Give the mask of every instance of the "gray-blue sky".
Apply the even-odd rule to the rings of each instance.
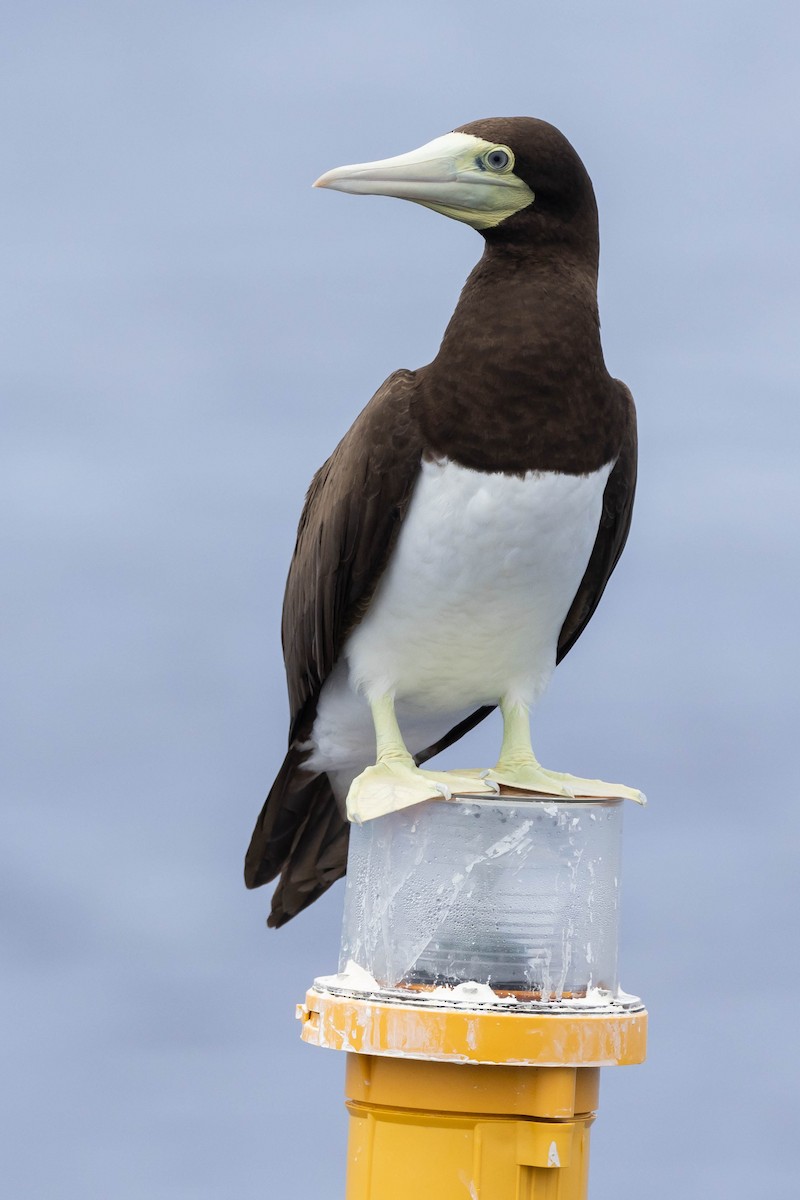
[[[265,933],[266,893],[246,894],[240,882],[242,850],[284,746],[286,708],[277,630],[283,579],[308,478],[389,371],[428,362],[481,242],[473,232],[409,204],[312,192],[308,184],[331,165],[401,152],[475,117],[529,113],[555,122],[574,142],[595,181],[602,218],[601,309],[608,366],[632,386],[641,413],[641,486],[631,542],[596,619],[557,677],[536,721],[545,763],[644,786],[652,807],[627,813],[622,977],[652,1008],[651,1058],[644,1069],[606,1072],[591,1172],[596,1195],[795,1195],[796,1165],[789,1124],[799,1057],[793,1013],[800,829],[789,770],[796,739],[798,540],[797,402],[798,16],[785,3],[565,4],[313,4],[87,3],[26,5],[5,16],[0,58],[4,119],[2,352],[5,652],[3,789],[4,995],[4,1178],[15,1197],[180,1200],[341,1190],[345,1127],[340,1056],[301,1046],[291,1014],[308,983],[336,963],[340,889],[278,934]],[[473,736],[467,756],[482,762],[496,745],[496,726]]]

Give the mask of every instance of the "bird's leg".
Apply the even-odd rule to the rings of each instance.
[[[567,773],[555,772],[543,768],[534,755],[530,734],[530,715],[528,707],[522,703],[502,700],[500,705],[504,729],[500,756],[496,766],[483,777],[488,781],[514,788],[568,799],[576,797],[630,798],[641,804],[645,804],[645,797],[640,791],[626,786],[595,779],[584,779]]]
[[[413,759],[405,744],[396,716],[394,700],[391,695],[383,695],[370,704],[376,737],[376,762],[396,762],[414,766]]]
[[[387,694],[369,702],[376,734],[377,761],[354,779],[347,796],[347,819],[360,823],[423,801],[442,797],[449,799],[453,792],[479,793],[496,792],[498,787],[491,782],[447,772],[424,771],[417,766],[406,746],[396,717],[394,699]]]

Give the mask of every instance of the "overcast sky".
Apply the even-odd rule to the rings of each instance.
[[[639,498],[627,552],[590,628],[558,673],[535,721],[536,748],[546,765],[642,786],[652,803],[626,814],[621,980],[652,1012],[647,1066],[606,1070],[593,1144],[592,1195],[655,1199],[795,1197],[800,803],[790,767],[797,749],[798,461],[798,8],[789,2],[561,3],[274,3],[264,0],[31,3],[6,6],[0,39],[3,162],[0,228],[4,657],[2,1013],[3,1179],[14,1200],[190,1200],[344,1194],[343,1056],[301,1045],[292,1009],[314,977],[336,967],[342,885],[279,933],[265,930],[268,891],[245,893],[240,866],[253,822],[284,751],[287,710],[279,641],[281,594],[303,495],[311,475],[389,371],[429,362],[482,241],[473,231],[411,204],[310,190],[326,168],[399,153],[477,117],[528,114],[555,122],[579,150],[596,185],[601,217],[601,312],[607,363],[637,397],[642,447]],[[456,753],[461,763],[492,760],[499,729],[491,723]]]

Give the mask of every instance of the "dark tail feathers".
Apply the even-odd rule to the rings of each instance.
[[[250,889],[270,882],[280,872],[281,880],[273,896],[269,925],[275,927],[282,925],[312,902],[345,873],[349,828],[337,805],[326,773],[315,775],[303,768],[307,753],[292,744],[258,818],[245,859],[245,883]]]

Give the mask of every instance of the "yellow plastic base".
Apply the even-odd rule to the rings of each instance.
[[[544,1068],[459,1065],[367,1056],[348,1054],[346,1091],[350,1123],[346,1200],[515,1200],[583,1200],[587,1193],[590,1127],[597,1107],[599,1068]]]
[[[532,1066],[604,1066],[641,1063],[645,1059],[647,1014],[643,1007],[595,1012],[476,1011],[429,1005],[413,1005],[334,994],[314,987],[307,992],[305,1005],[298,1006],[302,1040],[321,1046],[364,1054],[426,1059],[443,1062]]]
[[[322,986],[310,989],[298,1010],[305,1042],[347,1051],[346,1092],[350,1123],[346,1200],[586,1200],[588,1183],[589,1130],[597,1111],[600,1066],[644,1061],[648,1015],[641,1006],[596,1012],[475,1011],[330,993]]]

